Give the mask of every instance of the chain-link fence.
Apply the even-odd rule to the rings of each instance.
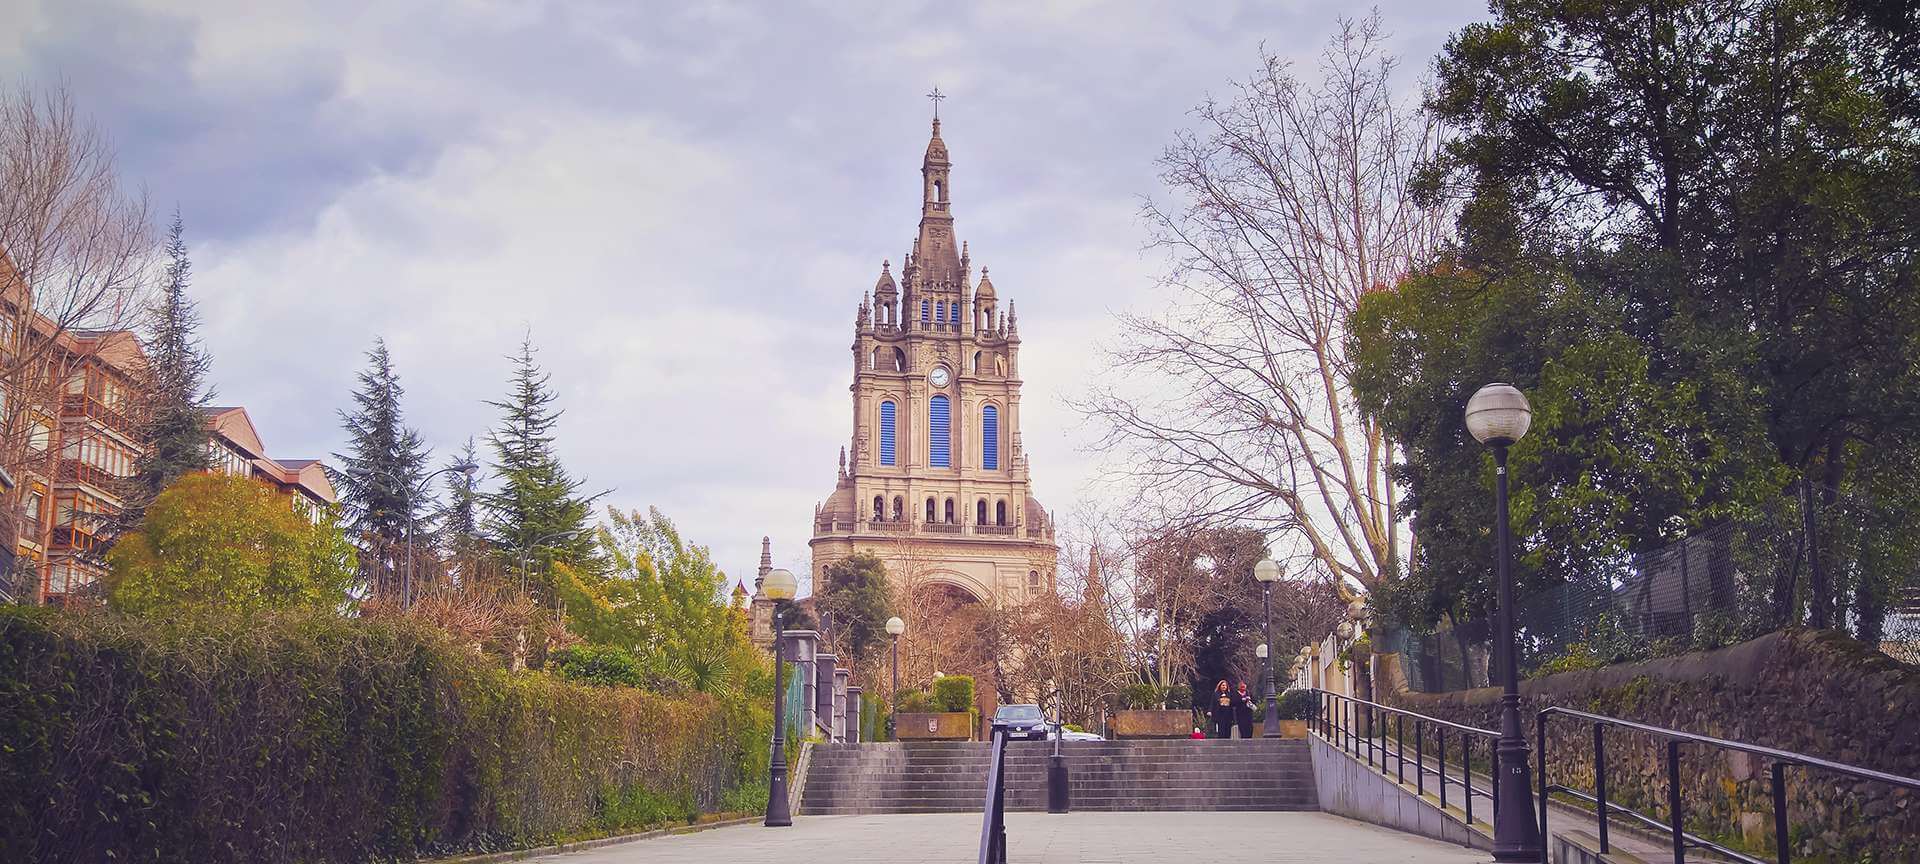
[[[1654,551],[1630,557],[1609,580],[1568,584],[1526,594],[1515,602],[1516,658],[1523,676],[1540,671],[1581,668],[1726,645],[1771,629],[1780,616],[1771,606],[1782,575],[1805,582],[1804,550],[1797,531],[1771,522],[1726,523]],[[1478,619],[1426,633],[1388,625],[1375,634],[1375,651],[1399,653],[1409,688],[1422,692],[1440,692],[1489,685],[1491,621]],[[1920,585],[1896,590],[1887,613],[1882,649],[1899,659],[1920,664]],[[1904,577],[1896,585],[1915,581]]]

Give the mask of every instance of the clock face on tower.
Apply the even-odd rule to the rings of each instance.
[[[943,366],[936,366],[931,372],[929,376],[929,381],[932,386],[936,388],[944,388],[950,383],[950,374],[947,368]]]

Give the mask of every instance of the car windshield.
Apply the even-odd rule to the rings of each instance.
[[[1042,714],[1037,705],[1010,705],[1001,707],[997,712],[996,719],[1011,722],[1035,722],[1042,719]]]

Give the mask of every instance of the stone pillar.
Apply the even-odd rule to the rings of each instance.
[[[813,674],[814,691],[813,695],[814,715],[818,730],[832,740],[833,736],[835,698],[834,681],[837,668],[837,656],[829,653],[816,653]]]
[[[861,739],[861,731],[862,688],[858,686],[849,686],[847,690],[846,739],[849,743],[859,743]]]
[[[811,734],[815,724],[816,691],[814,673],[818,642],[818,633],[811,630],[788,630],[783,632],[786,642],[785,654],[788,662],[795,665],[794,677],[801,682],[802,695],[800,716],[786,718],[791,727],[799,733],[799,737],[803,740]]]
[[[834,724],[832,739],[837,742],[847,740],[846,712],[850,682],[850,671],[845,669],[836,669],[834,676],[834,709],[833,714]]]

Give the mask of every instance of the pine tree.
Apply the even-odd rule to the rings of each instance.
[[[499,487],[480,496],[485,536],[517,571],[523,556],[530,561],[530,583],[543,586],[551,598],[552,580],[545,576],[556,561],[590,574],[604,569],[589,522],[593,499],[580,495],[581,482],[570,477],[555,453],[553,431],[562,412],[552,407],[555,397],[549,388],[550,376],[537,366],[530,336],[516,356],[507,399],[489,403],[505,412],[500,426],[488,435],[488,445],[493,452]]]
[[[144,340],[147,357],[138,422],[138,435],[150,448],[136,463],[123,522],[136,525],[150,503],[169,485],[182,476],[211,468],[208,420],[205,409],[211,394],[205,383],[211,361],[196,335],[200,322],[195,302],[187,295],[192,268],[183,237],[183,221],[177,210],[169,228],[165,251],[167,259],[164,284],[151,313],[152,328]]]
[[[369,367],[358,375],[359,388],[353,395],[354,411],[340,411],[342,427],[349,435],[349,452],[332,454],[339,468],[328,467],[330,478],[338,490],[350,537],[361,547],[367,575],[380,583],[392,580],[404,564],[403,551],[410,526],[417,535],[426,527],[422,515],[431,503],[424,472],[430,455],[417,431],[404,425],[400,401],[404,393],[383,340],[377,338],[368,353]]]
[[[480,542],[478,516],[476,510],[478,496],[473,484],[475,479],[460,471],[446,473],[444,481],[448,503],[441,509],[438,518],[438,533],[442,544],[450,554],[470,553]],[[448,467],[478,466],[478,458],[474,442],[470,437],[465,444],[460,456],[450,463]]]

